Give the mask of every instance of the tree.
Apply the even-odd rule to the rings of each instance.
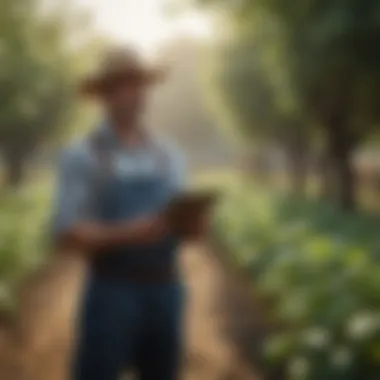
[[[269,31],[270,39],[266,38],[265,43],[255,47],[273,63],[265,66],[270,71],[270,75],[285,75],[288,79],[286,88],[293,94],[298,112],[306,122],[303,128],[308,129],[317,127],[319,137],[323,139],[325,146],[325,160],[329,169],[327,183],[335,182],[332,195],[344,208],[351,209],[355,207],[354,174],[352,163],[352,153],[359,144],[370,136],[378,124],[379,118],[379,98],[376,93],[380,78],[380,55],[377,48],[377,42],[380,36],[379,3],[374,0],[336,0],[332,1],[274,0],[243,0],[235,2],[205,0],[196,2],[204,6],[216,4],[219,9],[226,10],[223,15],[240,40]],[[281,91],[281,87],[277,86],[275,92]],[[231,103],[231,107],[235,107],[236,103]],[[250,83],[248,77],[246,83]]]
[[[15,186],[19,185],[23,179],[25,166],[39,147],[55,137],[59,137],[63,127],[73,115],[75,95],[74,77],[76,60],[79,51],[78,46],[74,46],[71,32],[73,17],[67,12],[65,7],[53,8],[48,11],[44,10],[41,1],[5,0],[0,3],[0,55],[2,64],[0,68],[0,149],[6,172],[6,179],[8,184]]]
[[[298,17],[303,20],[295,23],[294,14],[280,1],[273,1],[277,14],[287,26],[289,51],[288,58],[293,57],[292,74],[293,81],[303,108],[320,125],[325,136],[327,158],[331,174],[327,181],[331,182],[336,178],[336,197],[344,208],[354,208],[355,197],[354,190],[354,172],[351,160],[354,149],[366,138],[371,135],[379,119],[379,101],[376,92],[380,78],[379,55],[377,51],[377,39],[380,35],[380,24],[374,15],[379,13],[380,7],[376,1],[351,1],[313,2]]]
[[[304,195],[306,191],[306,177],[309,149],[310,136],[313,132],[313,128],[303,128],[307,121],[299,111],[286,71],[282,66],[278,67],[278,57],[280,53],[273,41],[274,36],[270,29],[264,30],[260,27],[247,29],[239,25],[230,32],[229,40],[223,44],[214,57],[215,64],[209,69],[209,73],[214,79],[217,91],[216,96],[219,100],[217,111],[230,119],[232,127],[238,128],[244,140],[250,144],[263,148],[266,144],[273,145],[284,153],[287,160],[287,167],[290,174],[292,189],[295,194]],[[266,47],[271,43],[273,47],[269,55]]]

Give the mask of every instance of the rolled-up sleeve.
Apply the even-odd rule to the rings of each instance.
[[[53,207],[51,223],[53,239],[57,239],[74,225],[79,222],[91,218],[91,187],[89,183],[89,174],[82,156],[74,149],[68,149],[62,153],[58,163],[56,186],[55,193],[53,199]]]

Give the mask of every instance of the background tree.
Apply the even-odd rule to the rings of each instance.
[[[6,174],[6,183],[13,186],[19,185],[23,178],[26,163],[33,158],[36,149],[50,141],[53,137],[57,138],[61,136],[62,129],[73,116],[75,101],[75,75],[78,59],[84,44],[89,43],[87,38],[82,39],[75,33],[77,41],[72,38],[75,25],[78,21],[78,17],[73,18],[66,6],[62,2],[58,8],[45,9],[40,1],[5,0],[0,3],[0,55],[2,64],[0,70],[0,148]],[[81,24],[85,21],[81,16]]]
[[[364,1],[360,0],[308,1],[294,0],[242,0],[236,2],[205,0],[195,2],[202,5],[216,5],[219,13],[236,38],[235,44],[250,38],[253,44],[245,44],[246,49],[259,51],[265,62],[262,68],[270,71],[264,80],[273,83],[273,78],[286,78],[277,82],[274,91],[277,99],[282,97],[287,91],[292,95],[297,115],[302,121],[303,129],[310,131],[305,133],[314,139],[314,128],[324,147],[325,169],[325,184],[331,185],[329,196],[347,209],[355,208],[355,180],[352,155],[356,148],[374,132],[379,120],[379,99],[376,95],[380,77],[380,56],[376,42],[380,36],[379,3],[373,0]],[[250,37],[265,33],[265,43],[259,44]],[[247,70],[245,80],[240,82],[249,86],[252,82],[249,78],[252,73]],[[240,112],[240,101],[234,101],[230,107]],[[225,65],[233,64],[234,56],[230,56]],[[250,97],[253,110],[257,97]],[[248,92],[241,86],[240,93]]]
[[[290,174],[292,191],[297,194],[304,195],[306,188],[306,175],[309,149],[310,131],[304,128],[304,120],[298,111],[296,103],[281,69],[277,69],[277,79],[274,72],[270,73],[266,65],[277,63],[273,60],[268,60],[264,55],[261,46],[266,44],[267,37],[251,32],[243,37],[240,33],[236,33],[214,58],[215,66],[209,71],[214,78],[221,102],[218,104],[217,111],[221,109],[227,110],[232,125],[238,128],[245,141],[254,146],[254,150],[260,150],[264,156],[272,155],[272,150],[267,148],[273,147],[284,154],[287,161],[283,167],[287,168]],[[266,149],[269,153],[264,155]]]

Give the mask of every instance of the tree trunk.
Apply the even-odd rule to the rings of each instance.
[[[5,184],[13,188],[16,188],[22,185],[25,175],[24,167],[25,165],[25,161],[22,155],[15,152],[8,152],[4,157],[6,177],[5,175]]]
[[[349,211],[353,211],[356,207],[355,177],[352,159],[352,154],[356,141],[348,135],[348,129],[346,125],[342,124],[335,124],[330,127],[329,136],[329,149],[331,160],[331,168],[329,168],[334,176],[333,180],[337,186],[334,186],[335,194],[335,198],[340,207],[344,210]]]
[[[288,153],[289,167],[290,176],[291,180],[291,191],[295,196],[304,197],[306,196],[307,184],[307,177],[308,167],[307,162],[306,155],[302,154],[293,151]]]
[[[351,156],[353,147],[344,144],[340,144],[337,149],[335,158],[336,160],[336,165],[339,184],[339,191],[338,195],[339,199],[339,203],[343,210],[352,211],[356,208],[355,176]]]
[[[320,180],[321,178],[320,196],[321,200],[323,200],[327,202],[331,202],[336,200],[337,196],[336,195],[337,191],[336,190],[337,186],[336,182],[336,178],[334,174],[334,161],[332,158],[330,149],[326,149],[320,157],[319,168]]]
[[[309,165],[309,138],[304,134],[301,126],[296,127],[293,132],[288,137],[288,141],[286,145],[289,169],[289,173],[291,182],[291,191],[295,196],[304,197],[306,196],[307,188],[307,177]]]

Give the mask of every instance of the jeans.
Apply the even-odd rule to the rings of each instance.
[[[77,380],[117,380],[126,368],[135,368],[140,380],[178,380],[182,353],[182,326],[184,303],[184,286],[179,283],[174,283],[154,285],[117,283],[96,279],[91,279],[85,292],[79,324],[79,340],[74,361],[74,371],[72,379]]]

